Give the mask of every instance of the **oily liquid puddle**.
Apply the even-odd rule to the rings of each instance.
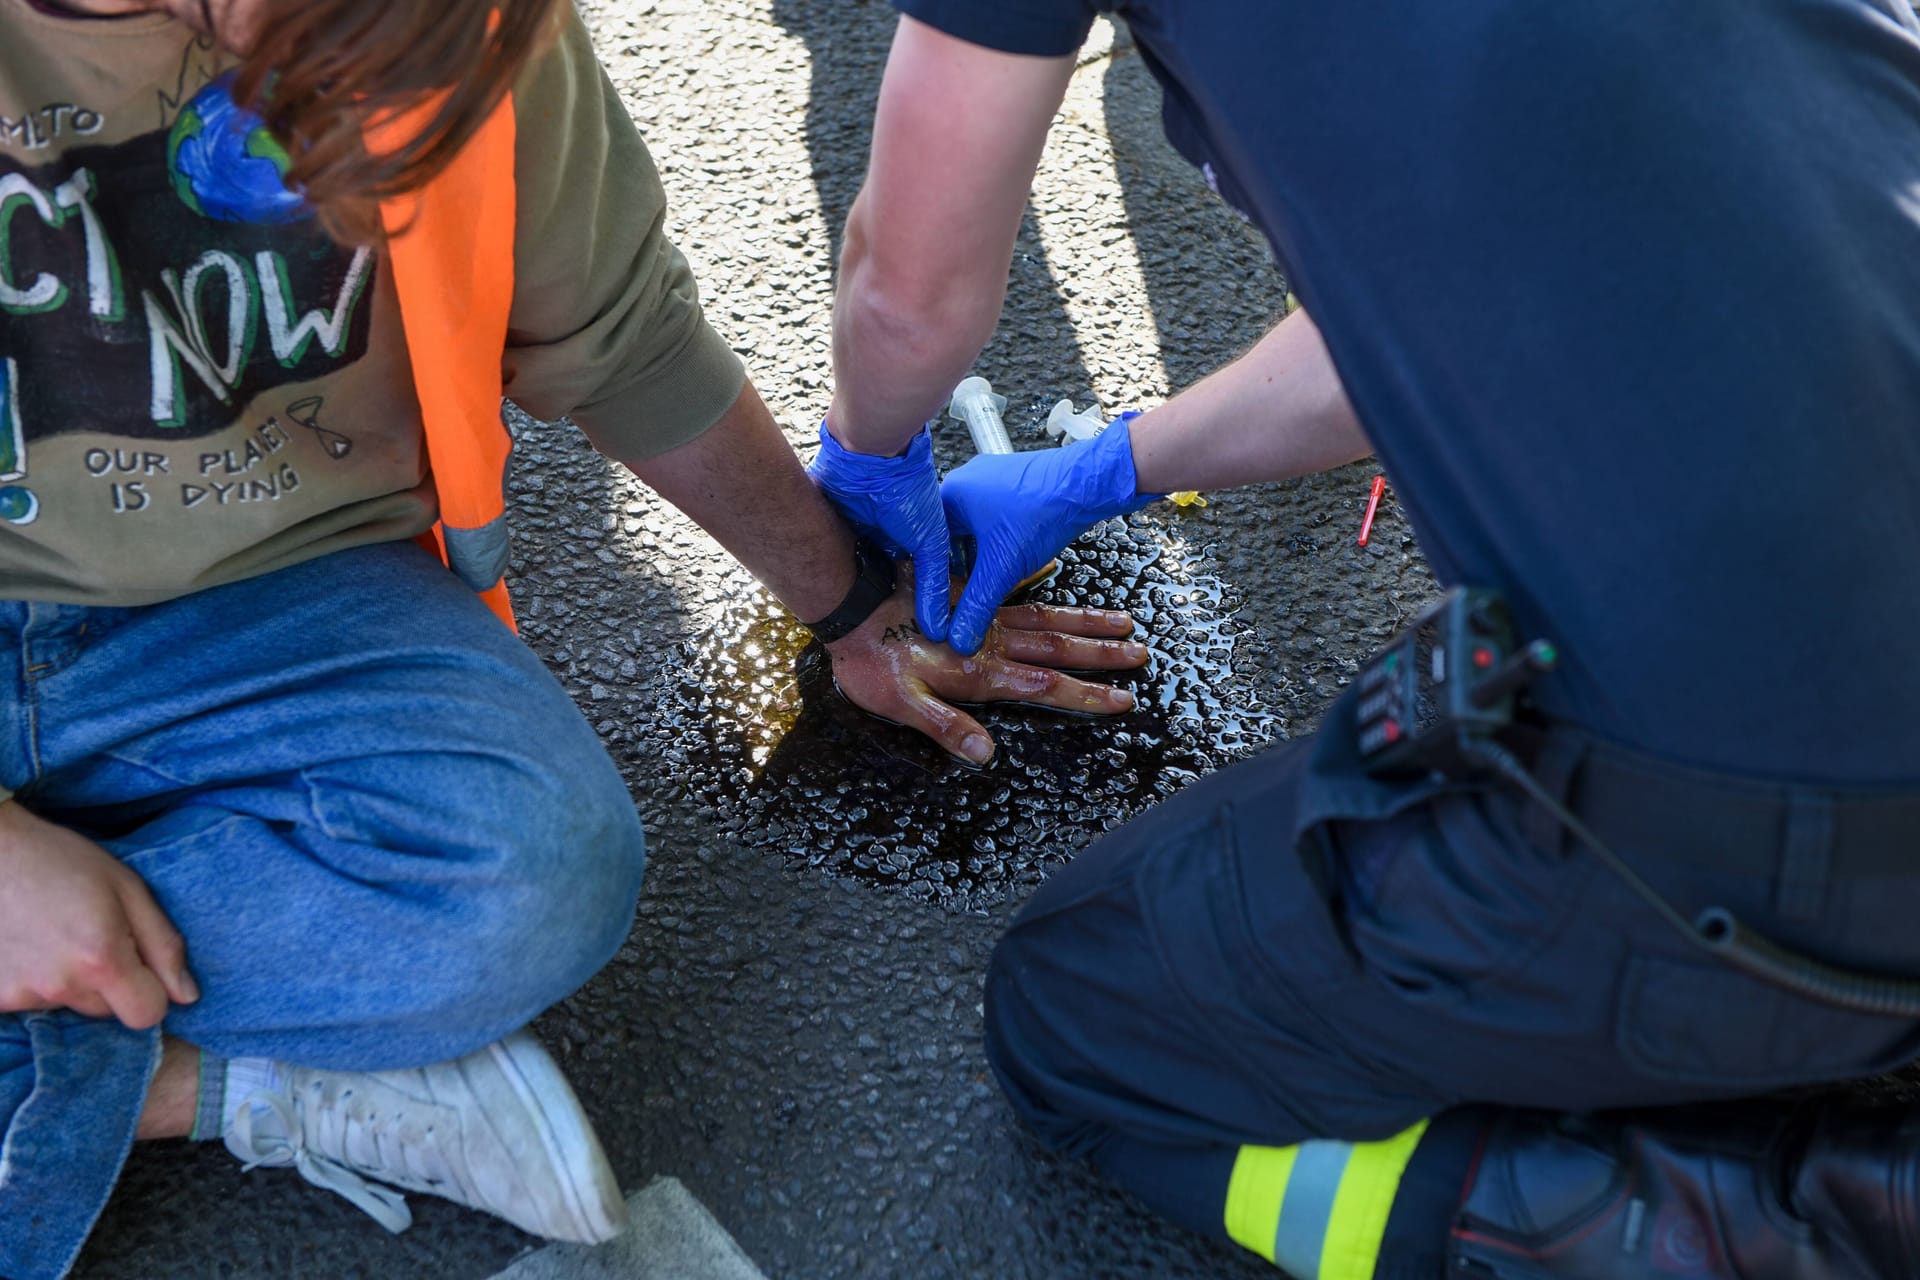
[[[680,781],[743,844],[961,910],[985,906],[1016,886],[1034,884],[1097,836],[1203,775],[1281,736],[1281,725],[1232,674],[1238,627],[1223,582],[1189,570],[1177,545],[1152,516],[1102,524],[1062,554],[1059,573],[1027,594],[1033,601],[1127,609],[1152,655],[1146,669],[1116,677],[1139,698],[1135,711],[1098,720],[1006,704],[972,709],[998,743],[994,760],[978,771],[954,760],[915,732],[870,718],[838,695],[825,651],[763,591],[736,602],[708,634],[678,646],[663,676],[663,695],[641,746],[662,776]]]

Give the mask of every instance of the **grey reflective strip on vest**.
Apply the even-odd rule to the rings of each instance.
[[[1275,1233],[1273,1261],[1283,1270],[1300,1280],[1315,1280],[1340,1184],[1354,1146],[1345,1142],[1317,1140],[1300,1145],[1289,1179]]]
[[[443,526],[448,562],[453,571],[474,591],[483,592],[495,586],[504,576],[510,558],[510,538],[507,522],[503,515],[476,529],[459,529]]]

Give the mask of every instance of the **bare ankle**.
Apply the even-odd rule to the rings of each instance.
[[[198,1101],[200,1052],[196,1047],[168,1037],[163,1042],[162,1060],[150,1085],[136,1131],[136,1139],[145,1140],[190,1136],[193,1131]]]

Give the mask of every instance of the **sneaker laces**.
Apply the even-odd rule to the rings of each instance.
[[[411,1226],[411,1213],[402,1194],[366,1179],[342,1162],[310,1148],[291,1101],[283,1095],[263,1090],[250,1094],[239,1109],[226,1137],[228,1148],[244,1161],[243,1173],[262,1167],[292,1167],[310,1184],[337,1193],[369,1215],[390,1232],[397,1234]],[[377,1130],[371,1137],[377,1150],[381,1142]],[[278,1120],[277,1126],[262,1121]]]

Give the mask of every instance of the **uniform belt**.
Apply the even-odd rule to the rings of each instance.
[[[1835,877],[1920,875],[1920,785],[1849,786],[1747,777],[1678,764],[1620,747],[1569,724],[1515,725],[1502,738],[1531,768],[1536,778],[1614,848],[1734,873],[1783,877],[1781,907],[1793,914],[1793,881],[1816,885]],[[1540,805],[1530,804],[1524,821],[1527,837],[1544,848],[1566,848],[1569,837],[1562,824]]]

